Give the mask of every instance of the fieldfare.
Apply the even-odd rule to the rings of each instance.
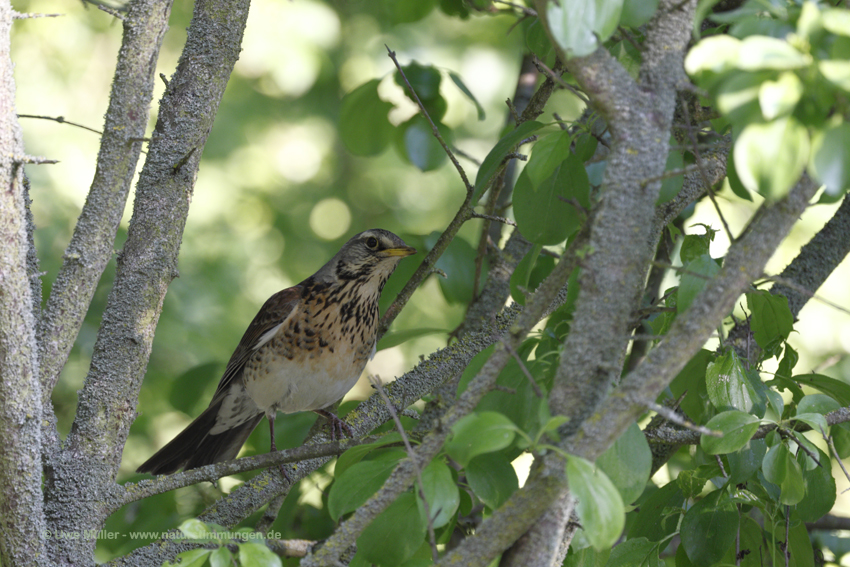
[[[354,386],[375,349],[379,315],[378,300],[385,283],[401,259],[417,252],[394,233],[375,228],[358,234],[349,240],[335,256],[314,274],[295,286],[280,291],[267,300],[249,326],[230,359],[209,407],[177,436],[138,468],[137,472],[168,474],[234,458],[264,415],[268,418],[271,432],[271,450],[275,452],[274,421],[277,412],[314,411],[330,419],[335,430],[345,424],[325,409],[339,400]]]

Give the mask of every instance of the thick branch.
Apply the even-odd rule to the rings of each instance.
[[[803,247],[798,255],[780,274],[783,279],[791,281],[814,294],[850,251],[850,199],[845,198],[835,214],[817,234]],[[788,298],[790,310],[795,317],[811,297],[781,284],[777,284],[771,289],[772,293],[784,295]]]
[[[8,1],[0,4],[0,436],[3,440],[0,446],[0,563],[7,565],[34,565],[44,554],[42,532],[45,526],[41,490],[41,404],[38,374],[35,309],[40,299],[34,297],[29,266],[31,249],[28,227],[28,207],[22,164],[25,155],[22,134],[15,112],[15,87],[10,51],[10,35],[14,14]]]

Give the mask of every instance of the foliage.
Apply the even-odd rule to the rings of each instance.
[[[461,372],[414,406],[422,420],[402,416],[403,432],[390,421],[375,429],[384,437],[350,448],[292,488],[270,526],[283,539],[325,540],[375,502],[412,457],[435,431],[447,437],[427,460],[414,465],[416,477],[357,534],[352,566],[430,565],[505,515],[519,514],[513,500],[553,462],[578,518],[563,565],[813,566],[816,552],[847,550],[828,536],[809,537],[806,527],[836,508],[837,481],[832,464],[850,456],[850,426],[839,413],[850,405],[850,384],[839,367],[828,374],[807,372],[793,341],[803,330],[786,297],[751,277],[736,296],[739,306],[710,321],[717,336],[696,346],[649,399],[627,399],[635,416],[586,455],[574,437],[591,435],[604,402],[594,399],[571,415],[558,414],[557,392],[568,375],[567,344],[580,333],[621,334],[621,349],[604,361],[615,381],[590,383],[600,396],[619,396],[634,371],[705,305],[706,290],[726,273],[729,258],[717,241],[730,228],[691,207],[712,207],[702,190],[688,194],[686,184],[708,187],[723,214],[752,202],[780,205],[807,175],[823,186],[819,208],[841,200],[850,186],[850,16],[832,3],[747,0],[722,13],[708,0],[696,6],[695,39],[683,63],[694,87],[679,93],[675,122],[664,135],[655,175],[631,184],[631,191],[652,193],[655,210],[676,207],[657,248],[665,254],[679,247],[673,262],[640,263],[640,280],[653,271],[640,304],[632,300],[629,327],[597,331],[574,318],[595,276],[583,261],[598,252],[586,240],[619,179],[614,150],[627,143],[606,121],[618,119],[579,71],[601,53],[635,79],[665,3],[628,0],[541,0],[524,6],[479,0],[317,3],[298,1],[296,9],[270,2],[252,7],[272,22],[302,17],[343,27],[331,42],[303,28],[299,52],[284,55],[248,50],[232,80],[204,159],[181,256],[181,277],[168,290],[120,480],[136,483],[135,464],[204,408],[238,334],[265,296],[308,275],[354,231],[375,225],[393,229],[420,250],[433,250],[465,196],[486,220],[469,220],[433,265],[440,273],[424,284],[379,348],[401,347],[405,362],[379,361],[369,371],[403,375],[417,357],[494,320],[509,296],[526,309],[552,273],[575,259],[566,292],[534,332],[525,332],[476,404],[451,424],[441,420],[476,391],[516,328],[509,326],[495,345],[480,350]],[[186,542],[204,545],[178,554],[182,565],[279,565],[283,562],[263,544],[228,537],[211,548],[208,540],[230,530],[248,533],[262,520],[257,507],[227,528],[190,518],[261,473],[241,473],[214,486],[200,485],[130,503],[106,521],[106,532],[149,534],[98,542],[98,559],[119,557],[178,524]],[[537,86],[562,87],[531,117],[512,104],[504,126],[497,87],[473,71],[477,63],[462,54],[473,50],[538,61]],[[61,431],[69,430],[114,272],[105,274],[53,399]],[[67,195],[46,199],[51,175],[32,169],[36,239],[49,280],[58,268],[71,223],[57,221],[73,203]],[[297,447],[312,434],[313,416],[295,415],[276,420],[280,448]],[[488,226],[504,215],[527,241],[517,258],[509,259],[501,229],[488,245]],[[505,265],[511,273],[484,324],[468,317]],[[403,264],[384,290],[383,309],[396,297],[417,266]],[[286,59],[314,61],[307,87],[287,78]],[[465,189],[443,144],[466,162],[478,163]],[[268,429],[260,426],[247,443],[249,454],[267,451]],[[246,36],[247,48],[263,30],[270,23],[253,19]],[[175,6],[171,28],[188,25],[187,7]],[[35,153],[57,151],[39,141],[37,129],[26,138]],[[680,424],[661,420],[658,406],[675,407]],[[707,178],[708,161],[728,168],[711,184]],[[394,70],[381,45],[385,39],[402,64]],[[519,475],[520,463],[535,460],[527,480]],[[87,15],[91,27],[105,27],[98,13]],[[348,400],[342,414],[363,407]],[[119,229],[117,248],[126,237],[125,225]]]

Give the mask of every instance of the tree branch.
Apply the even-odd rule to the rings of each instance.
[[[44,557],[44,516],[40,451],[42,446],[41,429],[42,406],[38,376],[39,370],[35,330],[37,308],[41,297],[33,297],[40,285],[37,281],[37,265],[31,240],[32,228],[28,198],[21,158],[24,154],[23,137],[15,112],[15,87],[10,50],[10,37],[14,14],[8,1],[0,5],[0,431],[3,441],[0,445],[0,534],[0,563],[7,565],[31,565],[39,557]]]

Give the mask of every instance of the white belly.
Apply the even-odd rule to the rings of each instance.
[[[261,376],[253,380],[245,380],[246,391],[256,404],[258,408],[268,415],[272,415],[277,411],[284,413],[291,413],[325,408],[339,400],[355,385],[363,370],[365,364],[355,364],[354,357],[342,356],[320,356],[313,360],[292,361],[280,357],[266,364]],[[340,361],[335,364],[328,364],[330,359]]]

